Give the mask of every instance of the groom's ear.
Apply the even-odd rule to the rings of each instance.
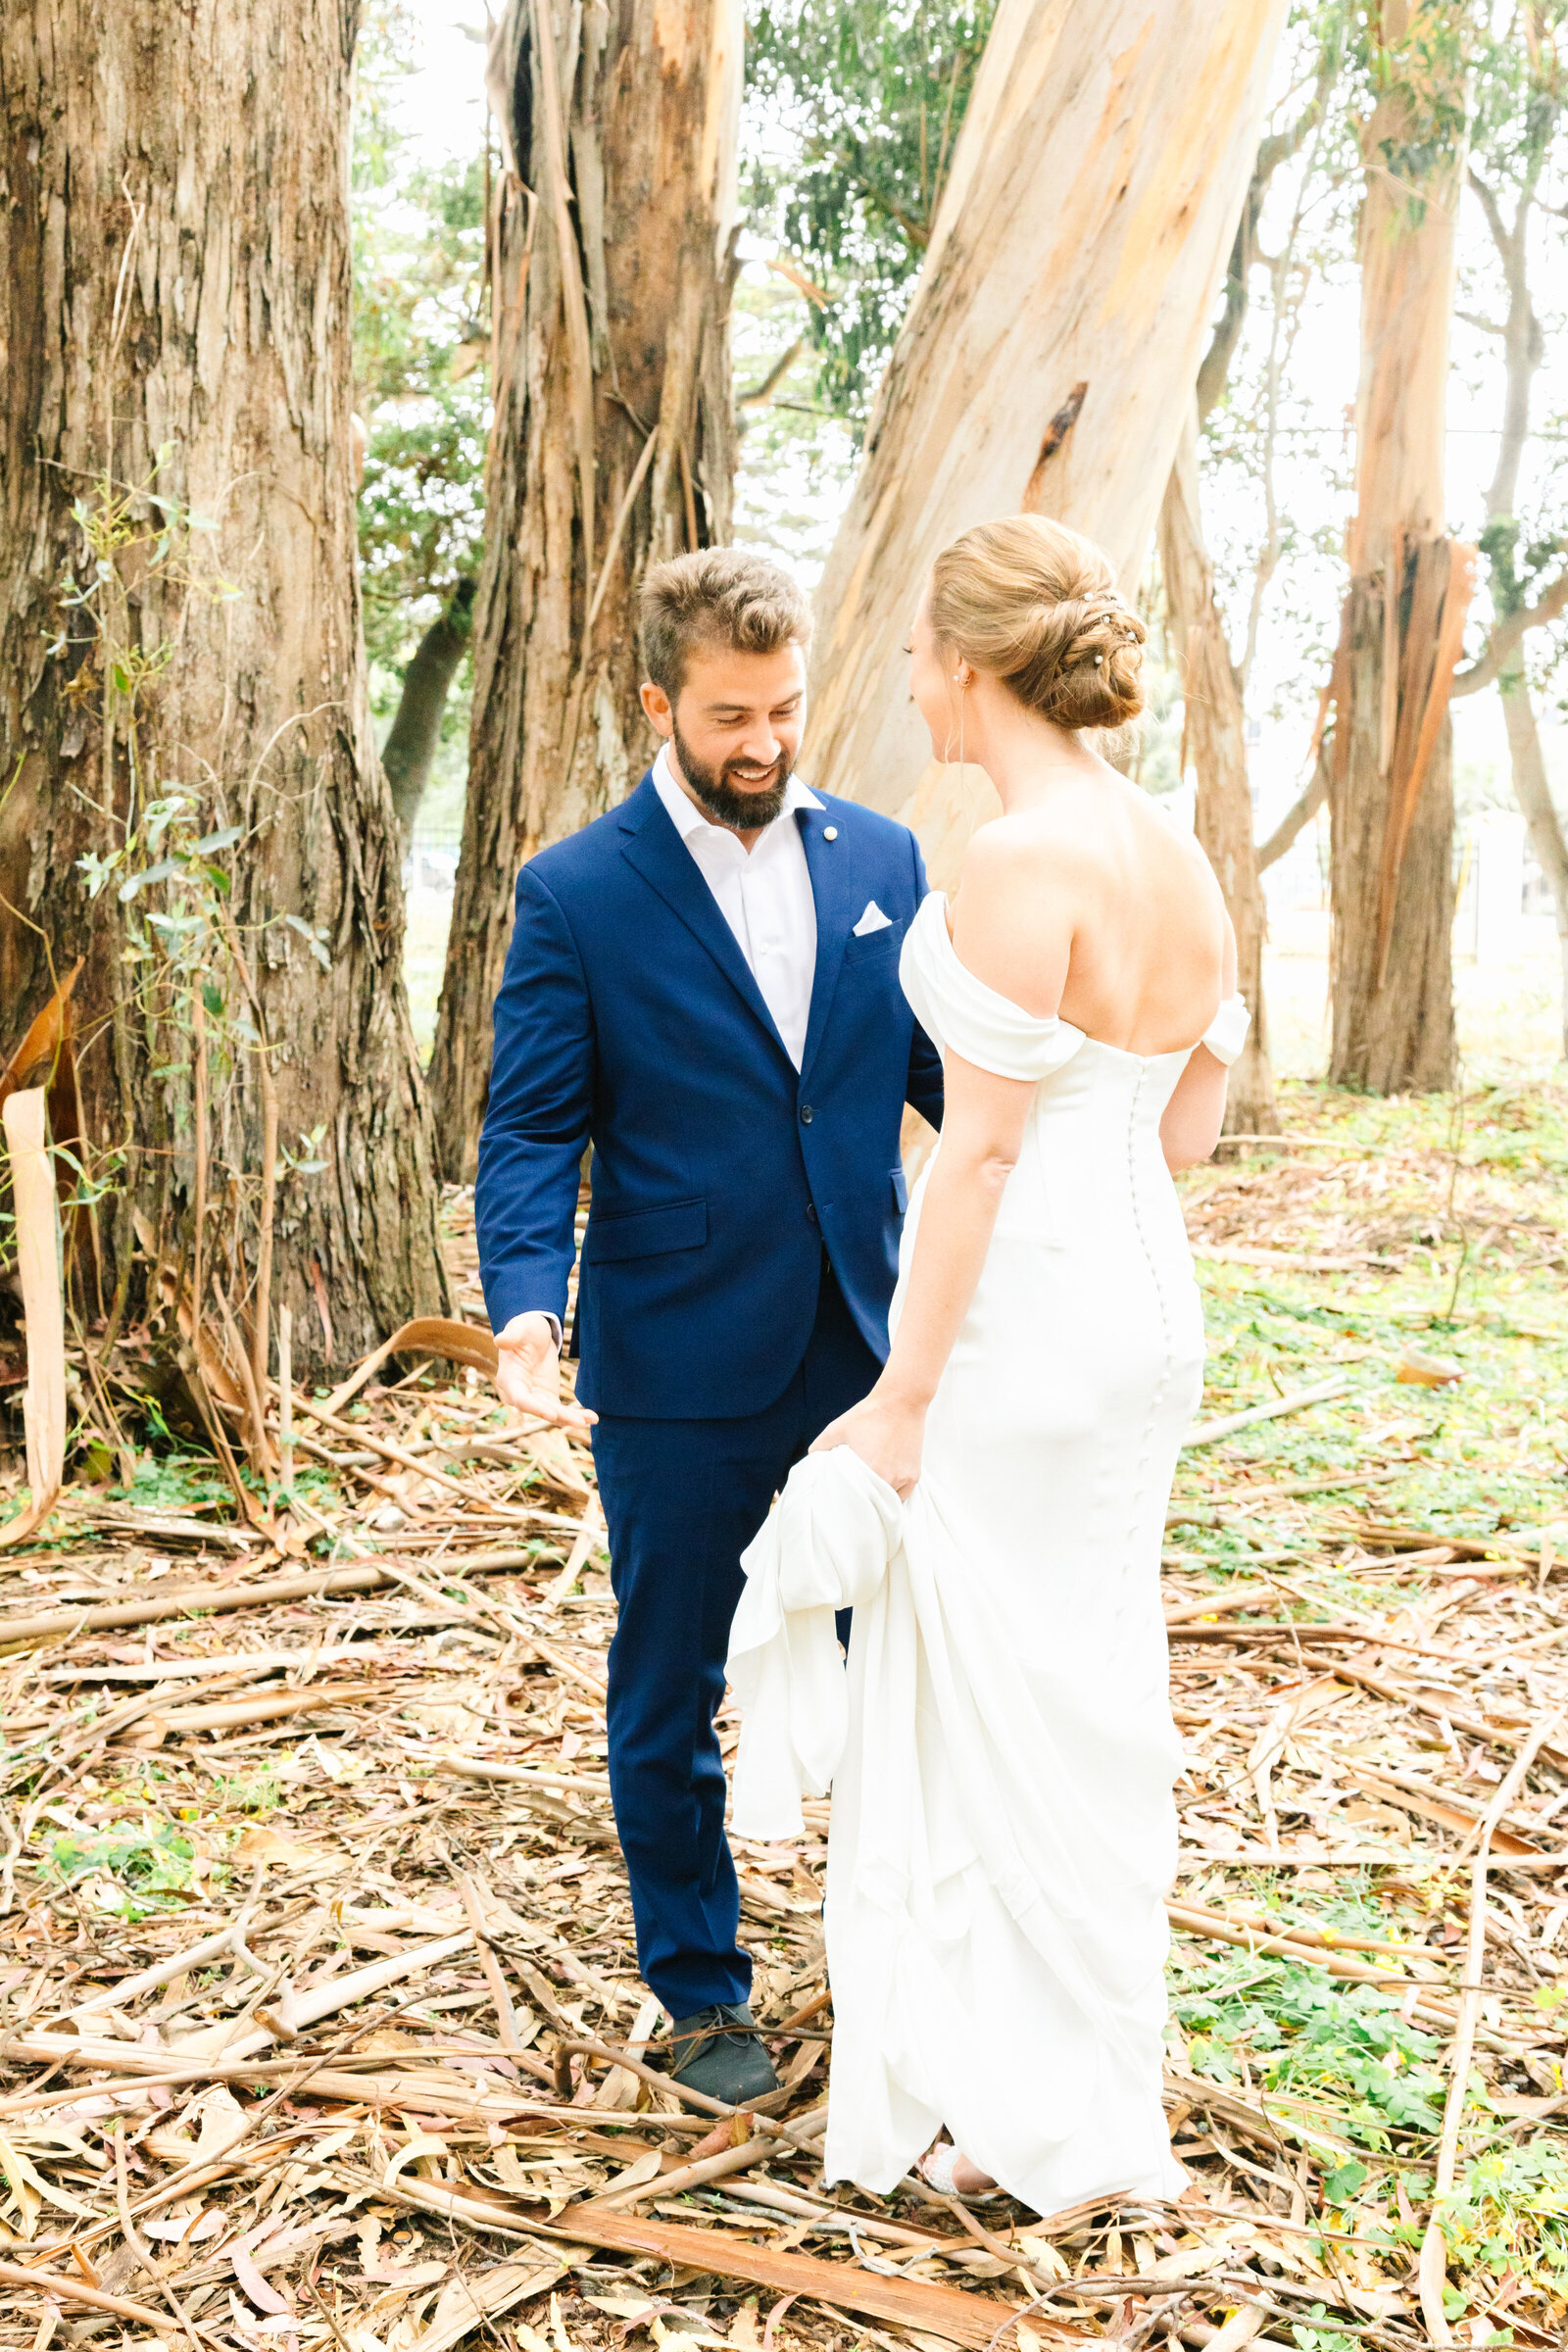
[[[667,741],[673,732],[673,710],[669,698],[663,689],[651,681],[646,680],[640,685],[639,692],[643,710],[656,731]]]

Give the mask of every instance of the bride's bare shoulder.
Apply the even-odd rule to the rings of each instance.
[[[995,817],[976,831],[969,842],[961,871],[965,883],[973,877],[988,887],[1003,886],[1012,877],[1030,878],[1042,872],[1060,873],[1063,859],[1074,861],[1091,848],[1091,835],[1079,812],[1058,803],[1048,807],[1037,806]]]
[[[1070,860],[1030,815],[999,816],[975,834],[968,848],[951,909],[952,938],[961,959],[986,985],[1039,1017],[1052,1017],[1059,1005],[1073,932],[1076,888]]]

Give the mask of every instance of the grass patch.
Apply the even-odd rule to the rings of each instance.
[[[159,1820],[109,1828],[93,1833],[67,1830],[43,1841],[45,1877],[89,1895],[97,1909],[132,1922],[155,1914],[180,1910],[199,1889],[196,1870],[197,1845],[191,1836],[176,1824]],[[206,1875],[215,1884],[227,1874],[220,1863]]]

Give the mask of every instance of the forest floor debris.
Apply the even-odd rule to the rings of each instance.
[[[1556,1405],[1568,1368],[1568,1096],[1549,1086],[1393,1104],[1287,1086],[1281,1141],[1239,1147],[1183,1188],[1210,1322],[1204,1440],[1183,1455],[1163,1570],[1184,1761],[1166,2106],[1193,2185],[1177,2205],[1106,2200],[1047,2221],[1006,2206],[968,2216],[912,2183],[888,2200],[822,2184],[818,2140],[831,2033],[819,1914],[828,1806],[809,1806],[803,1840],[737,1849],[759,2015],[789,2086],[779,2114],[732,2120],[671,2093],[655,2064],[661,2018],[639,1983],[608,1792],[602,1696],[612,1607],[588,1454],[550,1432],[517,1430],[474,1372],[396,1358],[318,1429],[270,1535],[234,1526],[231,1489],[207,1456],[148,1450],[122,1489],[86,1382],[64,1508],[5,1568],[0,1973],[0,2346],[161,2342],[294,2352],[439,2352],[469,2339],[526,2352],[723,2344],[741,2352],[1075,2340],[1405,2352],[1446,2328],[1455,2344],[1560,2345],[1568,2319],[1568,1440]],[[469,1202],[454,1196],[447,1220],[464,1311],[479,1317]],[[1430,2231],[1447,2108],[1453,2176]]]

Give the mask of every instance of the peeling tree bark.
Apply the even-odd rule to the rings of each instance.
[[[1171,620],[1171,637],[1182,664],[1184,700],[1183,761],[1191,761],[1198,775],[1196,833],[1217,875],[1236,933],[1239,988],[1253,1014],[1247,1046],[1231,1072],[1224,1128],[1231,1133],[1274,1133],[1278,1123],[1267,1045],[1262,967],[1267,916],[1256,851],[1245,750],[1245,715],[1240,682],[1231,659],[1200,519],[1196,402],[1162,502],[1159,535],[1160,567]]]
[[[0,17],[0,344],[6,355],[0,442],[0,998],[11,1044],[50,996],[53,972],[85,958],[74,997],[81,1096],[90,1150],[127,1149],[124,1188],[100,1209],[111,1277],[130,1275],[137,1216],[161,1252],[189,1259],[194,1162],[189,1004],[148,1011],[122,959],[128,916],[113,885],[89,901],[76,859],[111,853],[153,795],[183,790],[215,825],[236,824],[231,907],[267,1023],[282,1146],[320,1127],[319,1174],[282,1176],[275,1215],[280,1290],[293,1308],[300,1367],[321,1364],[329,1314],[339,1355],[357,1353],[409,1316],[443,1304],[429,1129],[401,979],[403,909],[389,801],[370,739],[356,580],[350,407],[347,163],[355,0],[36,0]],[[107,471],[122,485],[147,485],[211,521],[182,560],[126,580],[122,642],[163,663],[141,694],[142,772],[129,773],[116,697],[78,613],[62,624],[56,582],[80,577],[81,542],[71,505]],[[255,1250],[264,1111],[257,1054],[238,1049],[238,1075],[215,1111],[215,1158],[236,1172],[231,1196],[215,1200],[209,1264],[240,1226]],[[216,924],[209,979],[246,1020]],[[234,1271],[236,1310],[252,1276]]]
[[[518,863],[621,800],[652,750],[639,703],[633,593],[647,563],[728,539],[735,453],[729,336],[743,29],[738,0],[692,0],[680,9],[511,0],[492,37],[489,81],[507,161],[492,227],[495,408],[486,482],[486,553],[474,614],[475,680],[467,805],[431,1072],[447,1174],[471,1179],[487,1092],[493,1001],[503,972]]]
[[[1396,77],[1361,131],[1367,177],[1360,220],[1361,368],[1357,402],[1356,507],[1348,548],[1350,577],[1334,675],[1337,719],[1330,787],[1333,1036],[1329,1075],[1337,1083],[1384,1093],[1445,1089],[1453,1080],[1451,730],[1446,710],[1469,584],[1444,532],[1445,412],[1462,131],[1432,129],[1434,94],[1424,89],[1420,120],[1399,73],[1398,53],[1420,0],[1383,0],[1379,29]],[[1446,92],[1451,124],[1464,122],[1463,78]]]
[[[1135,591],[1184,419],[1171,386],[1192,386],[1252,168],[1269,66],[1285,11],[1279,0],[1216,0],[1200,9],[1149,9],[1146,0],[1001,0],[919,280],[873,411],[862,466],[819,593],[808,772],[825,789],[905,814],[920,833],[937,881],[950,880],[978,810],[996,804],[980,771],[930,767],[923,730],[908,703],[902,646],[916,589],[938,550],[968,524],[1029,506],[1072,523],[1106,547],[1129,593]]]

